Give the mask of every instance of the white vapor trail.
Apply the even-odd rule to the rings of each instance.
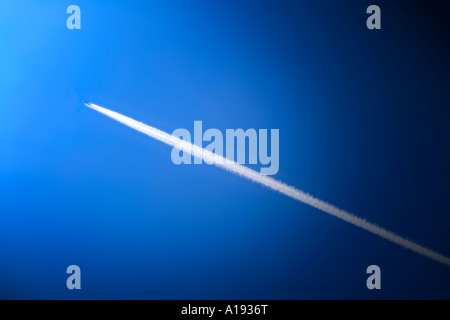
[[[450,258],[449,258],[413,242],[385,229],[356,216],[348,212],[326,202],[316,198],[296,188],[259,173],[235,162],[179,138],[135,120],[118,113],[88,102],[86,106],[93,109],[138,131],[178,149],[188,153],[209,163],[213,163],[217,166],[251,180],[283,194],[291,198],[307,204],[322,211],[361,228],[419,254],[446,265],[450,267]]]

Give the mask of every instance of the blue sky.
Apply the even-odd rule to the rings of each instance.
[[[86,108],[83,103],[94,102],[170,133],[177,128],[193,129],[194,120],[202,120],[204,128],[280,129],[280,170],[275,177],[441,253],[450,256],[448,201],[449,180],[448,127],[448,37],[442,32],[441,1],[432,6],[382,2],[382,30],[370,31],[365,27],[367,1],[320,1],[127,1],[17,1],[0,4],[0,195],[0,298],[269,299],[338,298],[449,298],[450,272],[447,268],[309,207],[209,165],[173,165],[170,156],[171,148]],[[377,292],[366,290],[366,268],[373,263],[381,266],[383,289]],[[82,271],[82,291],[68,291],[65,285],[67,265],[78,264]],[[81,30],[66,29],[66,7],[76,3],[81,9]]]

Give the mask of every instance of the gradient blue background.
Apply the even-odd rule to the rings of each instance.
[[[0,5],[0,298],[15,299],[145,299],[355,299],[450,298],[450,269],[319,211],[210,165],[173,165],[170,156],[171,148],[84,107],[83,102],[96,103],[169,132],[179,127],[193,130],[193,120],[202,120],[204,128],[280,128],[280,167],[277,178],[450,257],[449,153],[450,121],[448,6],[442,1],[180,1],[76,1],[3,1]],[[366,268],[373,263],[382,267],[382,291],[371,291],[366,288]],[[65,269],[73,263],[82,269],[82,290],[67,290]],[[378,4],[382,11],[382,30],[370,31],[365,26],[369,4]],[[66,29],[66,8],[73,3],[81,7],[82,30]]]

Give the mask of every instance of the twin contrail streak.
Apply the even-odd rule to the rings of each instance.
[[[361,228],[419,254],[446,265],[450,267],[450,258],[449,258],[413,242],[343,210],[326,202],[316,198],[300,190],[262,174],[198,146],[150,126],[115,112],[91,103],[85,105],[109,117],[149,136],[203,160],[209,163],[213,163],[217,166],[251,180],[283,194],[291,198],[307,204],[322,211]]]

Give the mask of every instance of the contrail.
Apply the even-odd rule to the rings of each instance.
[[[348,212],[326,202],[312,196],[300,190],[250,169],[233,161],[186,141],[123,115],[91,103],[84,105],[145,134],[176,148],[215,165],[279,192],[291,198],[307,204],[322,211],[361,228],[419,254],[446,265],[450,267],[450,258],[449,258],[413,242],[385,229],[356,216]]]

